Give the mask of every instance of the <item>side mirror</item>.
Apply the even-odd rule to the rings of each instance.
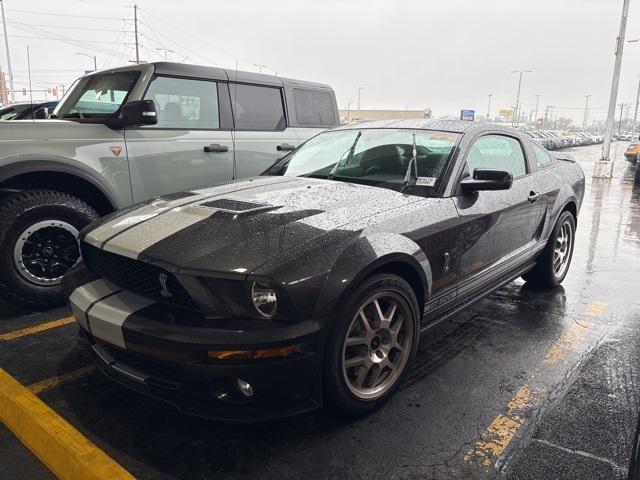
[[[488,169],[478,169],[480,168],[474,170],[472,179],[471,177],[464,178],[461,182],[461,185],[463,193],[467,194],[479,191],[488,190],[506,190],[510,189],[513,183],[513,176],[511,172],[506,170]]]
[[[124,125],[130,126],[151,125],[157,124],[157,116],[156,105],[153,100],[140,100],[129,102],[122,106],[121,114]]]

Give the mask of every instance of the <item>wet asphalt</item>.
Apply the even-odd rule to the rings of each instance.
[[[591,180],[591,166],[602,150],[600,145],[572,149],[587,175],[587,191],[578,222],[576,245],[571,269],[561,288],[542,292],[530,290],[520,279],[508,285],[423,338],[416,364],[402,388],[383,409],[365,418],[350,421],[327,410],[276,422],[244,425],[224,424],[184,416],[169,406],[127,390],[94,371],[39,393],[40,398],[127,470],[140,479],[279,478],[564,479],[625,479],[640,411],[640,280],[640,186],[633,186],[634,167],[623,160],[624,142],[613,144],[616,162],[613,180]],[[0,343],[0,366],[25,385],[70,372],[91,363],[77,341],[77,328],[71,324]],[[46,479],[54,477],[7,429],[0,424],[0,479]],[[67,309],[28,314],[0,303],[0,334],[68,316]]]

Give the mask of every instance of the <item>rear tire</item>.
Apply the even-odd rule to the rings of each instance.
[[[77,241],[77,233],[88,224],[98,218],[97,212],[90,206],[78,198],[65,193],[49,190],[29,190],[7,196],[0,201],[0,296],[10,302],[24,307],[37,308],[45,308],[62,304],[63,300],[60,282],[64,273],[77,263],[79,256]]]
[[[334,408],[347,415],[364,415],[376,410],[397,390],[414,358],[417,348],[419,332],[419,311],[416,296],[409,284],[403,278],[389,274],[379,274],[366,279],[349,297],[334,324],[327,342],[323,376],[325,400]]]
[[[544,289],[553,288],[559,285],[565,278],[570,266],[575,242],[575,234],[576,224],[575,219],[572,213],[568,211],[564,211],[559,217],[549,238],[547,245],[537,260],[534,268],[521,277],[531,286]]]

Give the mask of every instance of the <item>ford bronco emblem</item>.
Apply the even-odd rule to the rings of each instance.
[[[160,273],[158,279],[161,286],[160,294],[165,298],[169,298],[173,296],[171,292],[169,291],[167,287],[167,283],[168,277],[166,273]]]

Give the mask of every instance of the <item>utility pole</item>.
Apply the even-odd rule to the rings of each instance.
[[[357,86],[354,88],[358,90],[358,98],[357,105],[359,111],[361,108],[361,91],[365,88],[361,86]]]
[[[587,130],[586,129],[588,117],[589,100],[591,96],[591,94],[587,94],[589,95],[585,95],[586,100],[585,105],[583,121],[583,131]]]
[[[554,106],[548,105],[546,108],[545,113],[543,125],[546,130],[547,125],[547,121],[550,109],[553,110]],[[553,115],[553,112],[550,113]]]
[[[30,54],[29,47],[28,44],[26,48],[27,52],[27,56],[28,74],[29,90],[30,104],[33,104],[32,89],[31,73],[30,62]]]
[[[619,126],[618,131],[619,135],[621,133],[622,119],[625,104],[623,103],[622,103],[618,106],[620,106],[620,111]]]
[[[540,96],[541,98],[542,94],[537,94],[536,97],[536,103],[534,121],[537,126],[538,113],[539,109]]]
[[[615,59],[613,75],[610,95],[605,133],[603,148],[601,159],[597,160],[594,165],[593,178],[612,178],[613,162],[609,157],[614,123],[615,112],[619,83],[622,58],[625,40],[626,27],[629,7],[629,0],[623,0],[623,4],[619,32],[616,42]]]
[[[15,104],[15,96],[12,70],[10,57],[10,53],[8,39],[8,35],[6,25],[4,9],[4,4],[3,0],[0,0],[0,8],[2,16],[2,21],[3,27],[5,48],[6,52],[7,64],[9,80],[9,85],[11,97],[11,102]]]
[[[160,51],[164,53],[164,60],[167,61],[168,59],[168,53],[176,53],[173,50],[164,48],[156,47],[156,50]]]
[[[135,43],[136,63],[138,64],[140,63],[139,50],[138,29],[137,9],[137,5],[135,3],[134,6],[134,27]]]
[[[518,83],[516,103],[515,108],[516,112],[514,114],[517,112],[517,116],[514,115],[515,123],[513,126],[517,127],[519,123],[520,117],[520,110],[519,103],[521,90],[522,78],[524,73],[531,73],[531,70],[515,70],[511,73],[519,73],[519,78]]]
[[[487,121],[489,121],[490,117],[490,112],[492,96],[493,96],[492,94],[488,94],[488,99],[487,116]]]
[[[259,73],[262,73],[262,69],[265,68],[269,67],[269,65],[259,64],[253,64],[253,66],[257,67]]]
[[[633,130],[635,131],[637,128],[637,122],[638,108],[640,101],[640,80],[639,80],[636,98],[634,114],[633,121]]]

